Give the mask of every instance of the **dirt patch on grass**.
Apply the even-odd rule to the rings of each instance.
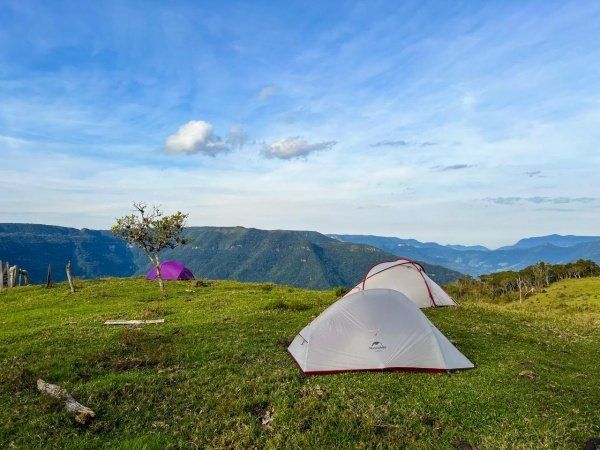
[[[287,338],[282,338],[277,341],[277,345],[286,349],[288,348],[292,341],[291,339]]]
[[[161,363],[157,360],[146,359],[136,358],[131,359],[127,359],[117,360],[114,365],[115,371],[125,371],[147,367],[156,367]]]
[[[16,393],[22,392],[28,389],[34,389],[35,387],[36,376],[26,367],[26,362],[20,358],[13,358],[11,364],[6,367],[6,371],[3,372],[0,379],[11,390]]]
[[[76,364],[74,369],[78,378],[85,381],[90,380],[95,374],[113,371],[125,371],[142,369],[152,367],[164,367],[169,366],[171,362],[173,333],[160,333],[134,328],[127,328],[122,330],[120,342],[97,354],[90,356]]]
[[[160,297],[143,297],[138,299],[139,302],[146,303],[154,302],[164,300]]]
[[[214,283],[211,281],[202,279],[198,279],[194,284],[195,287],[199,287],[201,288],[205,287],[209,287]]]
[[[457,440],[453,442],[453,447],[458,450],[476,450],[476,447],[472,446],[471,444],[464,440]]]
[[[96,297],[101,298],[107,298],[115,296],[113,295],[115,294],[111,292],[106,290],[102,290],[97,292]]]
[[[156,306],[154,307],[149,307],[144,310],[141,315],[144,319],[162,318],[163,317],[172,314],[172,312],[170,309],[160,306]]]

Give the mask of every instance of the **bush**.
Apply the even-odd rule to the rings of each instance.
[[[518,271],[503,271],[490,274],[482,275],[477,279],[467,276],[455,281],[447,286],[450,294],[459,298],[468,297],[476,299],[490,298],[496,301],[508,301],[517,300],[539,292],[545,292],[545,288],[554,282],[566,279],[590,277],[600,275],[600,267],[594,261],[581,259],[572,263],[551,265],[542,261]]]
[[[349,291],[350,290],[346,287],[344,286],[339,286],[335,288],[334,289],[334,293],[337,298],[340,298],[347,294]]]

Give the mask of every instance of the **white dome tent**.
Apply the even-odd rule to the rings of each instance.
[[[397,370],[443,372],[455,369],[474,368],[473,364],[458,350],[450,342],[404,294],[390,289],[370,289],[357,292],[337,301],[316,318],[298,334],[287,349],[302,371],[306,374],[322,374],[352,371],[386,371]]]
[[[420,308],[436,307],[443,306],[456,306],[457,304],[445,291],[426,274],[422,266],[419,263],[403,258],[395,260],[382,262],[375,265],[369,270],[362,281],[349,292],[346,296],[362,290],[382,288],[395,290],[404,294],[414,303]]]

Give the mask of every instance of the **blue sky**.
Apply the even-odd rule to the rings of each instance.
[[[79,227],[109,227],[117,216],[129,211],[132,200],[162,204],[165,209],[189,212],[191,225],[232,225],[400,236],[449,243],[504,245],[524,236],[553,233],[598,234],[600,203],[600,3],[595,1],[335,2],[39,2],[0,1],[0,222],[39,222]]]

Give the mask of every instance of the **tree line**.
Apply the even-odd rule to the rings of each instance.
[[[542,291],[552,283],[563,280],[596,276],[600,276],[600,266],[593,261],[580,259],[575,262],[564,264],[549,264],[542,261],[518,271],[503,271],[482,275],[477,278],[470,276],[463,277],[451,283],[447,287],[450,294],[458,298],[470,297],[475,299],[488,298],[512,300],[517,300],[521,301],[532,294]]]

